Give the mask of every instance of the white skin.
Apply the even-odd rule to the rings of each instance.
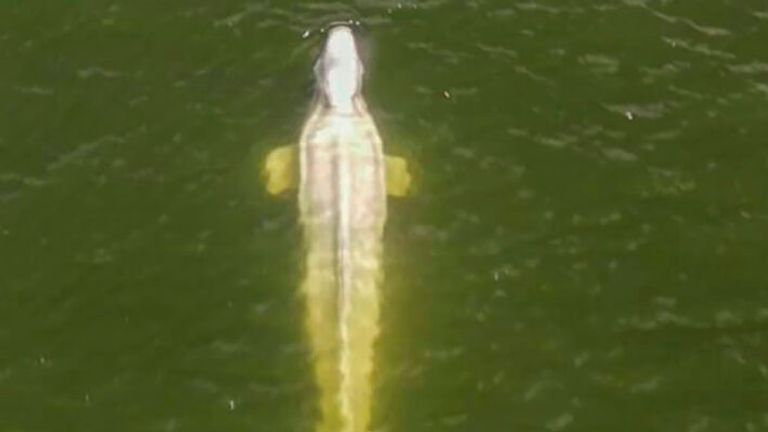
[[[320,86],[328,103],[332,108],[345,113],[351,113],[354,108],[353,98],[360,92],[363,71],[363,67],[358,54],[354,36],[350,28],[341,26],[331,29],[328,36],[323,54],[318,61],[317,69]]]

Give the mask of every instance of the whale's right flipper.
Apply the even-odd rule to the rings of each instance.
[[[266,179],[266,189],[269,194],[276,195],[280,194],[290,189],[296,189],[298,182],[298,168],[297,145],[286,145],[274,149],[267,155],[264,165],[264,172]]]
[[[388,194],[395,197],[403,197],[407,195],[411,186],[411,176],[408,169],[407,161],[403,157],[386,156],[386,186]]]

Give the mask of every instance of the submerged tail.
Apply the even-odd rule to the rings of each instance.
[[[353,268],[350,217],[350,199],[348,151],[344,150],[339,151],[336,169],[338,180],[336,185],[338,200],[337,206],[338,222],[336,229],[336,257],[337,281],[339,285],[338,294],[339,325],[338,334],[340,341],[340,352],[339,365],[341,377],[340,389],[338,397],[341,415],[345,422],[344,432],[355,432],[356,420],[352,404],[354,377],[350,375],[352,359],[351,346],[351,329],[353,324],[350,320],[353,312],[352,303],[354,293],[352,279]]]
[[[374,246],[365,250],[350,250],[330,256],[327,251],[309,251],[305,280],[303,284],[308,313],[307,326],[313,348],[316,377],[320,393],[321,420],[317,428],[317,432],[367,432],[370,419],[372,389],[371,374],[373,367],[374,342],[378,333],[379,304],[378,285],[381,277],[379,266],[380,246]]]

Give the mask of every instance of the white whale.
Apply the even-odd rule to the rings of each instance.
[[[367,432],[371,408],[371,374],[374,356],[373,347],[378,330],[379,292],[382,275],[381,267],[382,237],[387,212],[386,195],[404,196],[409,188],[410,178],[404,159],[384,155],[380,135],[362,95],[364,69],[352,29],[346,26],[337,26],[330,29],[322,52],[315,65],[316,93],[297,146],[285,146],[273,150],[266,158],[267,190],[274,195],[298,186],[298,202],[306,252],[305,271],[302,287],[308,316],[306,321],[314,356],[315,374],[321,397],[318,432]]]

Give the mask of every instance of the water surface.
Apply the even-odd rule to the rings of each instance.
[[[312,58],[323,23],[354,16],[366,25],[370,58],[367,98],[391,153],[409,157],[419,174],[419,194],[391,203],[385,241],[385,274],[373,413],[375,431],[768,431],[768,242],[768,147],[764,144],[768,129],[768,6],[762,1],[447,1],[244,2],[85,0],[72,2],[7,0],[0,8],[0,263],[0,431],[312,431],[316,399],[298,295],[302,257],[294,200],[267,198],[259,178],[259,160],[273,147],[295,141],[310,97]]]

